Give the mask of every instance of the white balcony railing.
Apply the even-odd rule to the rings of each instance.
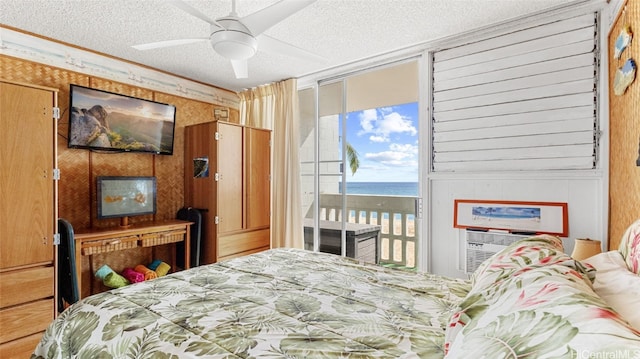
[[[347,195],[347,222],[372,224],[381,226],[379,249],[380,264],[397,266],[409,268],[415,268],[417,251],[416,242],[415,197],[403,196],[365,195]],[[342,221],[342,196],[338,194],[321,194],[320,199],[320,207],[319,220]]]

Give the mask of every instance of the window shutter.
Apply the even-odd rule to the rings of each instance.
[[[589,14],[535,26],[468,44],[435,52],[433,62],[433,171],[467,171],[592,169],[596,166],[598,124],[597,117],[598,36],[596,14]]]

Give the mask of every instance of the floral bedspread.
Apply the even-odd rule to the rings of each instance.
[[[470,289],[469,281],[358,264],[355,260],[332,255],[292,249],[276,249],[220,263],[200,267],[88,297],[67,309],[48,328],[31,358],[254,358],[444,358],[444,334],[450,317]]]

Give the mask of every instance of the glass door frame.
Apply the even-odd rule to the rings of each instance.
[[[313,211],[314,215],[313,238],[313,251],[319,251],[320,223],[320,189],[320,135],[319,131],[320,115],[320,90],[321,86],[338,82],[342,82],[341,115],[342,119],[341,123],[343,137],[346,132],[347,95],[346,82],[349,77],[410,61],[418,61],[418,134],[419,138],[418,157],[418,198],[415,216],[416,229],[415,236],[416,269],[421,272],[428,269],[430,240],[427,232],[429,217],[424,215],[428,212],[428,207],[423,199],[430,191],[429,176],[431,165],[431,161],[428,155],[431,142],[429,134],[431,134],[429,97],[432,92],[429,88],[431,83],[428,76],[432,73],[430,53],[425,50],[400,59],[391,60],[337,76],[317,80],[305,89],[313,88],[314,94],[315,119],[314,144],[314,175]],[[342,212],[341,225],[341,240],[342,256],[346,256],[346,222],[348,218],[346,211],[347,198],[346,185],[346,141],[341,139],[341,161],[343,168],[341,175]],[[306,88],[298,88],[302,90]]]

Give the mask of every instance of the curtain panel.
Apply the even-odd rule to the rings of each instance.
[[[272,147],[271,208],[271,248],[282,247],[303,248],[303,226],[301,210],[299,146],[299,117],[297,83],[296,79],[290,79],[284,81],[245,90],[239,93],[240,99],[240,123],[246,126],[272,130]]]

